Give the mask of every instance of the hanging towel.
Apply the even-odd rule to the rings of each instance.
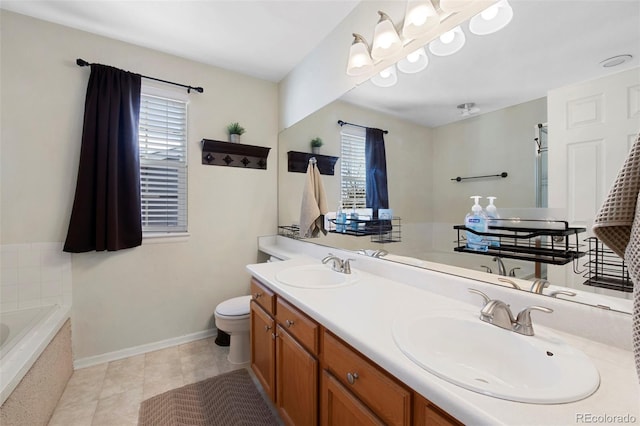
[[[598,238],[626,262],[630,277],[634,285],[634,295],[632,321],[633,346],[637,375],[640,383],[640,134],[639,134],[628,155],[606,199],[594,221],[593,231]]]
[[[325,236],[327,232],[324,227],[324,221],[322,215],[327,214],[327,205],[325,192],[316,163],[310,161],[307,169],[305,185],[303,191],[300,218],[300,229],[299,227],[300,236],[304,238],[309,237],[316,237],[321,230]]]

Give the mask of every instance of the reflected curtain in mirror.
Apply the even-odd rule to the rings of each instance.
[[[384,143],[384,134],[382,129],[368,128],[366,130],[365,152],[366,164],[366,206],[373,209],[373,214],[376,218],[380,208],[385,209],[389,208],[387,180],[386,155]]]
[[[140,192],[140,171],[138,137],[141,76],[101,64],[92,64],[85,102],[85,108],[80,159],[75,196],[64,251],[76,253],[92,251],[117,250],[139,246],[142,240]]]

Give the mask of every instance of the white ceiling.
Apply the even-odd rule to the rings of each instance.
[[[164,52],[274,82],[278,82],[323,40],[351,11],[360,0],[178,0],[1,0],[0,8]],[[99,62],[99,58],[83,58],[91,62]]]
[[[640,0],[509,0],[514,10],[513,22],[498,33],[481,37],[472,35],[463,27],[467,35],[467,44],[462,51],[448,57],[436,57],[430,54],[430,65],[426,70],[414,75],[399,74],[399,83],[392,88],[377,88],[368,81],[343,96],[343,100],[398,116],[417,123],[433,127],[461,119],[455,105],[474,101],[483,113],[545,96],[549,89],[594,78],[640,64]],[[358,4],[359,0],[219,0],[212,1],[165,0],[0,0],[1,8],[146,47],[275,82],[280,81],[316,47]],[[606,70],[598,65],[600,61],[618,54],[633,54],[633,62]],[[385,10],[397,24],[401,23],[405,1],[388,2],[390,10]],[[335,54],[348,54],[348,41],[343,51]],[[83,58],[98,62],[100,58]],[[371,22],[371,34],[376,21]]]

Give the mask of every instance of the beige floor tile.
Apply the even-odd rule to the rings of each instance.
[[[71,403],[64,407],[58,406],[54,412],[47,426],[90,426],[98,403],[97,399],[92,401]]]
[[[58,407],[65,407],[72,404],[79,403],[86,403],[91,401],[95,401],[99,398],[107,368],[107,363],[95,366],[77,370],[73,373],[58,404]]]
[[[144,371],[145,359],[144,355],[140,355],[121,360],[110,362],[108,367],[100,394],[99,399],[103,399],[110,396],[135,389],[142,389],[144,381]]]
[[[179,346],[174,346],[176,347],[172,347],[156,351],[145,354],[145,366],[159,364],[174,363],[179,362],[181,356],[181,352]]]
[[[195,353],[199,353],[204,351],[208,351],[212,353],[215,348],[214,337],[209,337],[211,338],[202,339],[187,343],[179,346],[180,351],[183,356],[188,354]]]
[[[215,376],[220,374],[220,371],[217,365],[211,365],[202,367],[192,368],[183,365],[183,375],[184,385],[189,384],[201,381]]]
[[[142,400],[143,391],[141,385],[139,388],[107,397],[99,400],[93,418],[92,426],[120,426],[137,425],[139,407]]]
[[[143,400],[147,399],[153,396],[166,392],[166,391],[180,387],[184,385],[184,381],[181,373],[177,376],[155,377],[148,379],[150,380],[145,379],[143,390]]]

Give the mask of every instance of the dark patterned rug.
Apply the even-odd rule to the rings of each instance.
[[[139,412],[138,426],[219,425],[223,426],[278,425],[282,424],[264,400],[246,369],[240,369],[199,382],[181,387],[150,398],[142,402]]]

